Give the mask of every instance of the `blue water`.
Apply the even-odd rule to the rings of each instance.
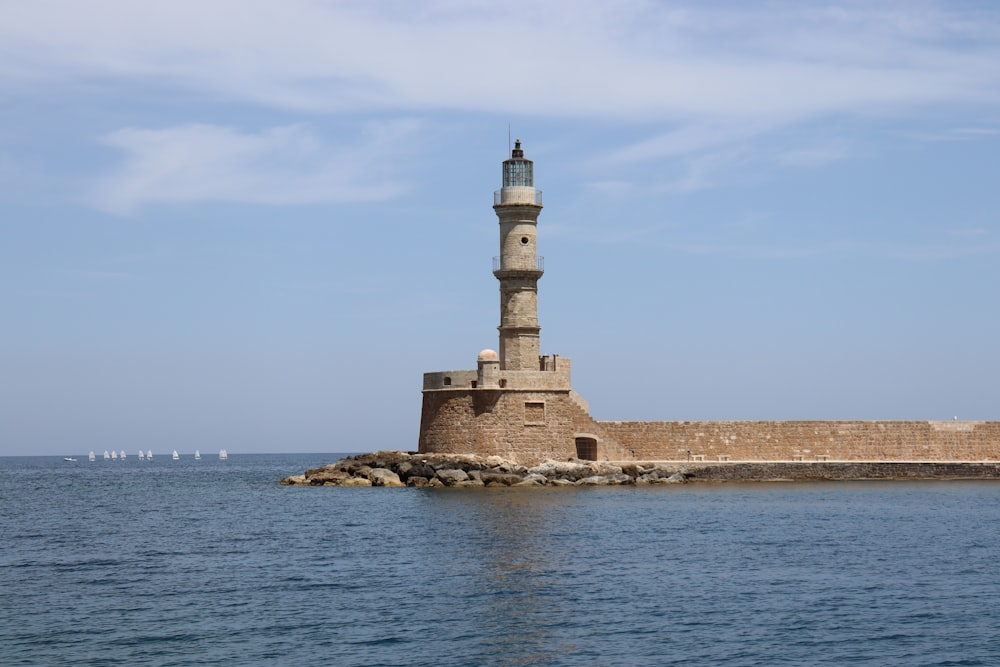
[[[65,463],[59,458],[0,458],[0,664],[5,665],[697,665],[1000,665],[1000,484],[974,482],[773,484],[566,489],[360,489],[280,487],[276,480],[338,457],[334,455],[232,455],[229,459]]]

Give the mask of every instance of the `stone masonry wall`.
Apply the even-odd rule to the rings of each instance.
[[[424,391],[419,442],[419,452],[458,454],[495,455],[525,463],[536,463],[549,458],[564,460],[575,455],[573,408],[568,389],[557,391],[522,391],[478,389]]]
[[[641,460],[768,461],[876,460],[889,461],[1000,461],[1000,422],[868,421],[724,421],[702,422],[625,422],[597,421],[597,425],[606,436],[626,451],[629,457]]]
[[[710,421],[644,422],[595,421],[589,414],[582,399],[572,399],[569,389],[478,389],[458,387],[452,389],[424,390],[419,451],[453,454],[497,455],[531,465],[548,458],[563,460],[577,455],[575,437],[591,437],[597,441],[597,459],[614,461],[808,461],[1000,461],[1000,422],[918,421]]]

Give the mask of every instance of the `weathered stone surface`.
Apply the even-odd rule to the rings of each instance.
[[[335,463],[307,470],[304,475],[293,475],[280,480],[282,485],[333,486],[417,486],[422,487],[463,486],[468,487],[495,486],[585,486],[671,484],[693,482],[817,480],[913,479],[1000,479],[1000,462],[737,462],[639,462],[620,465],[608,462],[560,461],[547,460],[529,470],[500,457],[478,458],[470,455],[410,454],[403,452],[383,452],[345,458]],[[390,467],[381,468],[368,465],[377,461]]]
[[[482,482],[487,485],[495,485],[510,486],[518,483],[522,481],[522,477],[520,475],[498,472],[479,472]]]
[[[547,460],[536,466],[529,468],[528,472],[542,475],[548,478],[554,478],[556,477],[572,481],[576,481],[595,474],[595,469],[585,464],[573,462]]]
[[[467,481],[469,478],[468,474],[463,470],[454,468],[447,468],[436,471],[436,478],[444,484],[448,486],[454,485],[461,482]]]
[[[405,485],[397,474],[391,470],[383,468],[376,468],[371,470],[368,477],[373,486],[392,487],[403,487]]]
[[[529,473],[520,481],[512,485],[515,486],[543,486],[548,483],[548,479],[543,475],[535,473]]]
[[[576,483],[582,486],[617,485],[628,484],[632,482],[632,478],[622,473],[612,473],[592,476],[581,479]]]

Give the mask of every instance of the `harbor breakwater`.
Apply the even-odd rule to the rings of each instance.
[[[820,462],[782,461],[717,462],[653,461],[608,462],[573,459],[562,461],[547,460],[531,468],[496,456],[452,455],[387,451],[348,456],[330,464],[306,470],[304,474],[284,478],[280,484],[312,486],[456,487],[595,486],[673,484],[699,482],[848,481],[857,480],[1000,480],[1000,462],[900,461],[824,461]]]

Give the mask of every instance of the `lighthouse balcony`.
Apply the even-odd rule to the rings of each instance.
[[[519,271],[544,272],[544,257],[540,256],[519,256],[511,257],[493,256],[493,272]]]
[[[531,205],[542,206],[542,191],[530,186],[507,186],[495,191],[494,196],[494,206],[505,205]]]

